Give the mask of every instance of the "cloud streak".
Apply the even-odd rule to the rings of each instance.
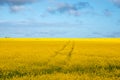
[[[110,0],[119,8],[120,8],[120,0]]]
[[[112,37],[116,38],[120,37],[120,32],[113,32],[107,33],[97,32],[93,32],[92,35],[94,36],[107,37],[111,38]]]
[[[86,8],[91,8],[91,5],[87,2],[79,2],[75,4],[62,3],[58,3],[56,7],[57,8],[53,8],[49,7],[47,10],[50,14],[61,13],[59,14],[63,13],[72,14],[70,15],[79,16],[80,14],[80,10]]]
[[[5,4],[10,5],[20,5],[29,4],[34,2],[38,0],[0,0],[0,5],[7,5]]]
[[[18,12],[25,9],[25,6],[23,5],[30,4],[31,4],[39,0],[0,0],[0,6],[7,6],[5,5],[9,6],[9,7],[12,13],[13,12]]]
[[[108,10],[110,9],[105,9],[103,12],[105,16],[110,17],[108,16],[112,16],[112,11]]]

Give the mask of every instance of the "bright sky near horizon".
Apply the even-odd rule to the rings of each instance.
[[[91,38],[100,37],[120,37],[120,0],[0,0],[0,37],[49,37],[49,38],[53,37],[57,38],[59,37],[66,38],[70,37],[71,38],[88,38],[93,37]]]

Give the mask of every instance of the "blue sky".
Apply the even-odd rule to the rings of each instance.
[[[0,37],[45,37],[66,38],[70,37],[71,38],[84,38],[107,37],[120,37],[120,0],[0,0]]]

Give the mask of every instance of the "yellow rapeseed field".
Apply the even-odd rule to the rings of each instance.
[[[46,39],[38,38],[33,38],[35,39],[29,38],[30,39],[24,38],[19,38],[21,39],[15,38],[1,38],[0,41],[0,80],[120,80],[120,38],[112,38],[104,39],[106,38],[97,39],[99,38],[83,39],[75,39],[71,38],[67,39],[50,39],[44,38]]]

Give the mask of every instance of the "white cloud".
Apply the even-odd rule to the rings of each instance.
[[[11,6],[10,8],[11,12],[18,12],[22,10],[25,10],[26,9],[25,6],[21,6],[15,5],[16,6]]]
[[[37,1],[41,1],[39,0],[0,0],[0,6],[8,6],[10,8],[11,12],[17,12],[25,9],[25,6],[23,5],[30,4],[31,4]]]
[[[120,8],[120,0],[111,0],[116,6]]]

